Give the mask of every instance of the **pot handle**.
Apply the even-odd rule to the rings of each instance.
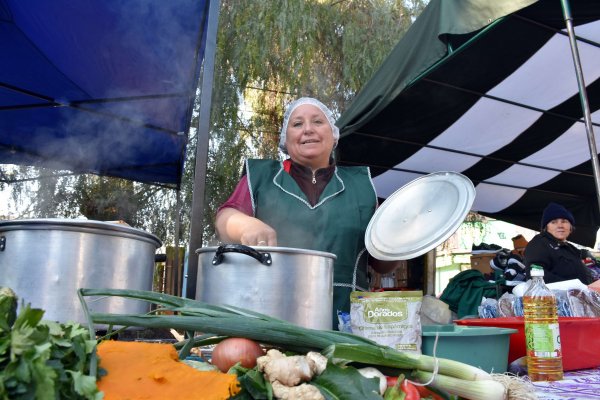
[[[270,253],[267,252],[263,253],[260,252],[251,247],[239,244],[226,244],[218,247],[212,261],[212,265],[218,265],[222,262],[224,253],[231,252],[241,253],[249,256],[255,259],[266,266],[270,266],[272,263],[272,259]]]

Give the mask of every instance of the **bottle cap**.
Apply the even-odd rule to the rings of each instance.
[[[532,277],[543,277],[544,275],[544,271],[542,267],[538,265],[534,264],[532,264],[531,267],[531,271],[530,273]]]

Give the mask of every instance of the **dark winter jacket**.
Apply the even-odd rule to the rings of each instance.
[[[532,238],[525,248],[524,257],[524,261],[527,268],[527,276],[530,277],[530,268],[531,264],[536,264],[542,266],[544,270],[544,282],[549,283],[574,279],[578,279],[585,284],[589,284],[593,282],[591,271],[583,263],[580,250],[568,242],[562,242],[555,239],[552,235],[544,231]]]

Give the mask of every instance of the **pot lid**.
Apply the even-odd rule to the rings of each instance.
[[[436,247],[450,237],[458,228],[470,210],[475,197],[475,189],[472,182],[465,176],[459,173],[446,171],[432,173],[413,180],[394,192],[379,206],[370,221],[365,234],[365,244],[367,249],[372,256],[381,260],[404,260],[413,258],[423,254]]]

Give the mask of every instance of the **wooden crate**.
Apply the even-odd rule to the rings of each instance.
[[[496,253],[483,253],[479,254],[473,254],[470,259],[471,263],[471,269],[475,269],[480,271],[485,274],[490,273],[493,271],[490,265],[490,261],[496,256]]]

